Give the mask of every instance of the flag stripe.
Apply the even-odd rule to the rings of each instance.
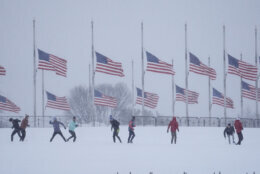
[[[94,100],[94,104],[97,105],[106,106],[114,108],[118,107],[117,106],[117,99],[113,97],[107,96],[96,90],[95,91]]]
[[[67,98],[65,97],[58,97],[46,91],[47,97],[47,102],[46,107],[47,107],[55,109],[63,110],[68,111],[70,110],[70,107],[67,101]]]
[[[53,71],[55,71],[57,75],[60,75],[66,77],[67,69],[67,60],[60,58],[54,55],[50,54],[47,53],[42,51],[43,50],[38,49],[39,58],[38,69]]]
[[[122,63],[118,62],[115,62],[101,54],[97,52],[96,53],[97,62],[96,65],[96,72],[99,72],[111,75],[120,76],[118,77],[123,77],[124,75],[122,67]]]
[[[145,70],[158,73],[160,73],[174,75],[175,73],[173,69],[173,65],[171,64],[169,64],[159,59],[155,56],[148,52],[146,52],[147,58],[147,69]]]
[[[19,107],[15,105],[15,104],[5,97],[0,95],[0,110],[3,110],[12,112],[19,113],[20,109]]]
[[[0,65],[0,75],[6,75],[6,71],[4,67]]]

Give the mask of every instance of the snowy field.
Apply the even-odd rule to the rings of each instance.
[[[134,174],[147,174],[152,171],[155,174],[183,174],[184,171],[190,174],[210,174],[221,171],[221,174],[252,174],[253,172],[260,173],[260,129],[248,128],[244,128],[244,140],[241,146],[233,145],[229,145],[223,136],[223,128],[180,127],[180,131],[178,134],[177,144],[170,144],[170,133],[166,134],[166,127],[136,127],[136,136],[133,144],[126,144],[128,134],[127,127],[121,127],[119,135],[124,142],[114,144],[112,140],[112,133],[109,127],[100,127],[96,128],[88,127],[86,128],[77,128],[76,131],[78,139],[74,144],[72,141],[66,143],[57,135],[51,144],[49,140],[53,132],[52,128],[28,128],[25,142],[19,142],[16,134],[14,142],[10,142],[10,135],[13,129],[0,129],[0,174],[102,174],[129,174],[130,170]],[[66,138],[69,136],[68,130],[62,130]],[[235,137],[237,142],[237,135]]]

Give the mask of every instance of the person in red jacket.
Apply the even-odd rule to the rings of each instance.
[[[128,128],[129,132],[128,143],[133,143],[133,140],[135,136],[134,129],[135,125],[136,127],[135,122],[135,117],[134,115],[129,123],[129,127]]]
[[[176,117],[173,117],[172,121],[170,122],[168,126],[167,133],[169,132],[169,128],[171,128],[171,145],[173,143],[173,139],[174,139],[174,143],[176,144],[177,136],[176,131],[177,129],[179,133],[178,123],[176,119]]]
[[[241,145],[242,139],[243,141],[243,136],[242,132],[243,128],[241,121],[238,119],[236,119],[234,124],[238,137],[239,140],[238,141],[237,145]]]
[[[21,130],[22,135],[21,136],[20,141],[24,141],[26,134],[26,130],[25,132],[27,126],[28,127],[29,126],[28,121],[29,115],[25,115],[25,118],[22,120],[20,128]]]

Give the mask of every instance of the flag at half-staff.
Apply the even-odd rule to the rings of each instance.
[[[249,99],[256,100],[256,87],[247,83],[243,81],[242,82],[242,96]],[[259,87],[257,91],[258,93],[258,101],[260,101],[260,89]]]
[[[99,72],[111,75],[120,76],[118,77],[123,77],[124,75],[122,67],[122,63],[118,62],[115,62],[103,55],[97,52],[96,53],[96,72]]]
[[[224,100],[224,95],[220,92],[214,88],[213,89],[213,93],[212,104],[220,105],[221,106],[225,107]],[[233,100],[231,98],[227,97],[226,98],[226,107],[229,108],[234,108]]]
[[[174,75],[175,73],[173,69],[173,65],[165,62],[161,60],[155,56],[148,52],[146,52],[147,60],[147,69],[145,70],[158,73],[160,73]]]
[[[136,104],[142,105],[142,101],[144,98],[144,106],[148,107],[153,109],[156,108],[158,103],[159,97],[157,94],[152,93],[148,92],[144,92],[144,97],[142,97],[142,90],[139,88],[135,88],[137,89],[137,93]]]
[[[0,75],[6,75],[6,71],[4,67],[0,65]]]
[[[199,58],[194,55],[195,54],[189,53],[190,57],[190,62],[189,71],[199,74],[209,76],[211,80],[215,80],[216,78],[216,71],[214,69],[207,66],[200,61]]]
[[[199,95],[198,93],[193,91],[187,90],[176,85],[176,101],[184,101],[182,102],[186,103],[186,95],[188,98],[188,104],[196,104],[198,103],[198,99]]]
[[[229,64],[228,69],[228,73],[235,75],[237,75],[245,79],[255,81],[257,80],[257,75],[258,71],[256,66],[249,64],[241,60],[239,60],[235,58],[230,55],[228,55],[228,62]]]
[[[51,54],[45,52],[39,49],[38,50],[39,58],[38,69],[47,70],[56,72],[57,75],[60,75],[66,77],[67,69],[67,60],[63,59]]]
[[[46,91],[47,97],[47,102],[46,107],[52,108],[55,109],[63,110],[68,111],[70,110],[70,106],[69,105],[66,97],[58,97],[51,93]]]
[[[19,107],[15,105],[15,104],[5,97],[1,95],[0,96],[0,110],[3,110],[12,112],[19,113],[20,109]]]
[[[117,99],[113,97],[109,96],[107,96],[101,93],[100,91],[96,90],[94,92],[94,104],[97,105],[106,106],[114,108],[117,107]]]

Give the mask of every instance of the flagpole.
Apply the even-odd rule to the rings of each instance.
[[[211,80],[209,75],[208,77],[208,87],[209,91],[208,89],[209,96],[208,94],[209,98],[208,99],[209,109],[209,123],[211,126],[211,110],[212,106],[211,101]],[[208,65],[210,68],[210,57],[208,57]]]
[[[44,102],[44,70],[42,70],[42,112],[43,126],[44,128],[44,122],[45,118],[44,120],[45,116]],[[39,125],[39,122],[38,123]]]
[[[91,80],[92,82],[91,76],[92,78],[91,73],[91,64],[89,64],[89,93],[91,96],[92,98],[92,91]]]
[[[172,75],[172,107],[173,117],[175,114],[175,100],[174,89],[175,91],[174,85],[175,87],[174,79],[174,75]],[[172,58],[172,71],[173,69],[173,65],[174,61]]]
[[[95,82],[95,76],[94,61],[94,29],[93,31],[94,26],[94,22],[92,21],[91,20],[91,24],[92,38],[91,36],[92,40],[92,97],[93,113],[93,125],[95,128],[96,116],[96,111],[94,102],[94,98]]]
[[[223,64],[224,68],[223,66],[224,76],[224,112],[225,126],[226,124],[226,118],[227,120],[226,116],[227,118],[226,113],[226,56],[225,58],[226,54],[225,41],[225,25],[223,25]]]
[[[134,62],[132,59],[132,116],[134,113]]]
[[[259,119],[259,115],[258,111],[259,113],[258,108],[258,86],[259,74],[257,74],[256,86],[255,84],[256,88],[256,119]],[[256,67],[258,67],[258,63],[257,48],[257,27],[255,27],[255,61]]]
[[[240,77],[240,87],[241,101],[241,118],[243,118],[243,101],[242,88],[242,77]],[[242,62],[242,52],[240,55],[240,59]]]
[[[33,83],[34,87],[33,94],[33,103],[34,109],[33,113],[34,121],[34,127],[36,127],[36,55],[35,46],[36,48],[35,44],[36,40],[35,42],[35,22],[36,22],[34,18],[33,20],[33,59],[34,57],[33,62],[34,63],[33,66],[34,66],[33,71]]]
[[[185,24],[185,79],[186,93],[185,92],[186,98],[186,114],[187,122],[187,126],[189,126],[189,120],[188,105],[188,91],[187,93],[188,87],[188,74],[187,59],[188,59],[187,52],[187,24]]]
[[[142,65],[142,116],[144,116],[144,62],[143,47],[143,21],[141,24],[141,51]]]

